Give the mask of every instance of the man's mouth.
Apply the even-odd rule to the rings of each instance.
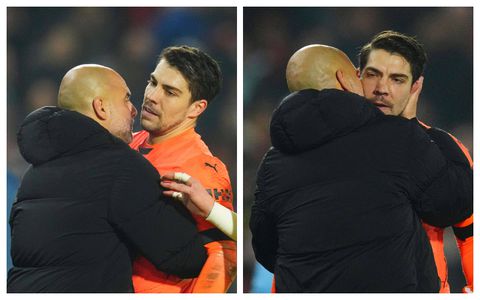
[[[386,112],[391,110],[391,105],[385,101],[381,98],[380,97],[378,98],[369,99],[369,101],[383,112],[385,113]]]
[[[158,114],[152,109],[148,106],[144,105],[142,107],[142,112],[144,113],[146,112],[148,114],[158,116]]]
[[[373,103],[376,107],[380,109],[384,114],[389,114],[391,112],[391,108],[390,106],[380,102],[381,103]]]
[[[379,102],[377,103],[373,103],[374,105],[380,108],[385,107],[385,108],[389,108],[389,106],[383,103]]]

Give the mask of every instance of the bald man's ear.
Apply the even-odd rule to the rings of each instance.
[[[102,120],[106,120],[108,115],[106,108],[106,101],[99,97],[96,97],[92,102],[92,106],[96,116],[97,116],[98,119]]]
[[[338,82],[343,90],[346,91],[357,94],[357,95],[364,96],[363,90],[360,84],[355,84],[357,83],[353,81],[356,79],[357,81],[360,80],[356,78],[352,78],[352,76],[344,76],[344,74],[342,70],[337,70],[336,73],[336,77]]]
[[[337,70],[336,73],[336,78],[338,82],[343,90],[351,92],[352,91],[352,87],[350,82],[346,79],[342,70]]]
[[[196,118],[204,112],[208,105],[208,101],[204,99],[199,100],[195,101],[190,105],[187,115],[188,118]]]

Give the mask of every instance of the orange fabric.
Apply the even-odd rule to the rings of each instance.
[[[463,272],[466,279],[467,285],[463,288],[462,292],[467,292],[467,288],[471,292],[473,292],[473,235],[464,240],[456,238],[458,247],[460,254]],[[473,222],[473,213],[470,217],[463,221],[454,225],[454,227],[460,228],[470,226]]]
[[[473,236],[464,240],[457,239],[457,243],[460,253],[463,271],[466,279],[467,287],[473,292],[474,287],[473,286],[473,249]]]
[[[182,279],[174,275],[169,275],[157,270],[153,264],[143,257],[138,257],[133,264],[133,273],[132,277],[135,293],[181,293],[190,289],[193,284],[193,279]]]
[[[442,228],[435,227],[425,223],[422,224],[425,230],[430,241],[433,253],[438,275],[441,281],[440,289],[439,293],[450,293],[450,288],[448,282],[448,271],[447,264],[444,252],[444,246],[443,239],[444,229]]]
[[[153,145],[148,143],[149,133],[145,131],[136,132],[130,147],[138,152],[141,147],[152,150],[143,156],[162,174],[168,171],[184,172],[199,180],[216,201],[233,211],[233,197],[227,169],[221,161],[212,155],[207,146],[193,128],[177,136]],[[236,275],[236,243],[231,241],[222,241],[220,242],[213,242],[206,245],[208,256],[207,262],[204,266],[198,278],[194,279],[181,279],[173,275],[168,275],[159,271],[149,262],[143,258],[139,258],[134,262],[133,281],[135,292],[154,293],[184,293],[197,292],[222,293],[226,291],[233,281]],[[200,216],[193,215],[199,231],[207,230],[216,227]],[[221,265],[228,267],[220,276],[216,268]],[[217,279],[213,285],[209,278],[213,274],[217,274]],[[234,261],[231,255],[235,256]]]
[[[216,241],[205,245],[208,250],[208,258],[202,270],[193,287],[193,293],[225,293],[231,285],[236,275],[236,243],[233,241]]]
[[[275,277],[276,276],[273,276],[271,289],[271,293],[276,293]]]
[[[454,227],[466,227],[472,224],[473,224],[473,213],[471,216],[463,221],[460,222],[454,225]]]

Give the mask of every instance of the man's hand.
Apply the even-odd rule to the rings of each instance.
[[[417,106],[418,102],[419,96],[422,90],[424,77],[420,76],[418,80],[416,81],[412,87],[410,96],[407,103],[406,107],[400,115],[401,116],[408,119],[411,119],[416,117]]]
[[[163,194],[181,200],[188,210],[194,214],[199,215],[205,218],[209,215],[213,207],[215,201],[197,179],[189,176],[188,180],[178,180],[179,176],[175,177],[175,172],[168,172],[161,177],[161,185],[169,190],[163,192]]]

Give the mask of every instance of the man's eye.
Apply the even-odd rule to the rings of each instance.
[[[148,82],[147,83],[151,85],[155,85],[154,86],[156,85],[154,81],[150,79],[146,81]]]
[[[400,78],[395,78],[393,79],[395,83],[401,84],[405,82],[405,80]]]

